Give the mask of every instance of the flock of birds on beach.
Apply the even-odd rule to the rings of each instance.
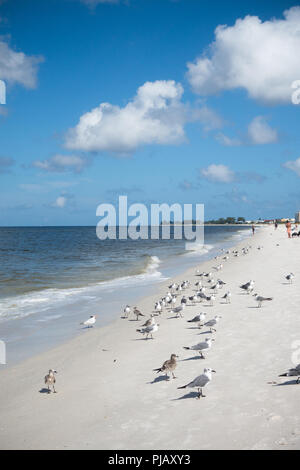
[[[245,256],[253,249],[250,244],[240,250],[226,251],[222,249],[220,255],[216,256],[215,260],[221,259],[221,263],[213,267],[211,272],[203,272],[196,269],[195,276],[198,280],[193,284],[187,280],[170,284],[167,293],[155,303],[153,311],[150,316],[136,331],[144,336],[145,340],[154,339],[153,335],[158,332],[160,326],[156,319],[165,312],[172,314],[176,318],[184,318],[184,314],[189,306],[196,306],[208,301],[207,306],[213,306],[219,293],[227,283],[219,278],[215,280],[215,275],[223,270],[223,263],[232,257]],[[202,389],[209,384],[212,379],[212,373],[217,372],[207,366],[201,374],[185,385],[178,387],[178,389],[192,388],[197,390],[197,398],[205,397]],[[218,323],[223,316],[217,315],[207,320],[207,313],[201,312],[186,322],[196,324],[199,329],[205,327],[209,328],[208,334],[216,333]],[[168,360],[164,361],[161,367],[152,370],[155,372],[165,374],[167,380],[176,378],[174,372],[177,366],[178,355],[173,353]],[[267,297],[254,293],[255,280],[250,280],[238,287],[247,295],[252,295],[257,303],[257,307],[261,308],[263,303],[272,301],[273,297]],[[199,354],[201,359],[206,359],[205,355],[215,341],[213,337],[208,337],[203,341],[191,346],[183,346],[184,350],[194,351]],[[146,316],[135,306],[126,305],[121,318],[127,319],[133,315],[136,321]],[[51,393],[51,386],[55,394],[56,370],[50,369],[44,380],[48,393]],[[297,383],[300,383],[300,364],[279,376],[297,376]],[[92,314],[87,320],[80,324],[87,328],[91,328],[95,325],[97,316]],[[224,301],[219,304],[230,304],[232,295],[228,289],[220,298]],[[292,272],[284,277],[291,285],[295,276]],[[192,290],[191,295],[185,294],[189,289]],[[262,250],[263,246],[258,246],[257,250]]]

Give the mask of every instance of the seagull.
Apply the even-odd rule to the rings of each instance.
[[[188,297],[189,301],[193,304],[197,302],[198,298],[196,294],[192,296],[190,296]]]
[[[154,323],[153,325],[148,326],[144,328],[138,329],[135,331],[142,333],[144,336],[146,333],[146,339],[148,339],[148,336],[151,335],[152,340],[153,338],[153,333],[159,330],[158,329],[159,324]]]
[[[163,312],[162,311],[162,306],[160,302],[156,302],[155,305],[154,310],[159,313]]]
[[[183,389],[188,387],[191,388],[197,388],[198,390],[198,394],[197,398],[199,399],[202,397],[204,397],[202,389],[211,381],[212,377],[212,372],[215,373],[216,371],[212,369],[208,368],[205,368],[203,374],[200,375],[196,377],[193,381],[189,383],[184,386],[178,387],[178,389]]]
[[[126,305],[125,309],[124,307],[124,318],[128,318],[128,317],[131,312],[131,307],[129,305]]]
[[[174,375],[174,371],[177,365],[176,357],[177,358],[179,357],[175,354],[172,354],[169,360],[166,360],[161,367],[157,369],[153,369],[153,371],[160,372],[165,372],[167,377],[169,381],[170,379],[169,375],[168,377],[168,372],[173,374],[172,375],[174,380],[177,377]]]
[[[46,376],[45,376],[44,380],[45,384],[48,386],[48,394],[52,393],[51,392],[50,387],[51,385],[53,388],[53,393],[57,393],[55,389],[54,385],[56,382],[55,373],[56,375],[57,371],[52,369],[51,368]]]
[[[261,307],[263,302],[266,301],[272,301],[273,299],[273,297],[267,297],[269,298],[261,296],[260,296],[256,294],[254,294],[255,298],[255,299],[258,303],[258,307]]]
[[[179,306],[175,308],[170,311],[171,314],[176,313],[177,315],[177,319],[179,316],[183,318],[183,315],[182,314],[186,304],[184,303]]]
[[[155,323],[154,314],[151,314],[149,319],[141,326],[143,327],[147,327],[153,325]]]
[[[224,296],[221,298],[224,299],[226,300],[226,303],[231,303],[231,292],[227,291],[229,292],[226,292]]]
[[[204,342],[201,342],[193,346],[189,347],[182,347],[187,350],[192,350],[199,351],[199,355],[200,354],[202,359],[206,359],[205,358],[202,351],[208,350],[210,349],[212,344],[211,344],[214,339],[208,338],[206,338]]]
[[[185,296],[183,296],[181,300],[181,304],[186,304],[187,302],[187,300]]]
[[[137,309],[137,307],[134,307],[134,312],[132,312],[136,315],[136,319],[137,321],[139,320],[139,316],[143,316],[145,315],[141,313],[140,310]]]
[[[215,330],[217,329],[213,328],[218,322],[221,317],[222,319],[222,316],[216,315],[214,318],[205,323],[204,322],[204,326],[210,327],[210,332],[217,331]]]
[[[196,323],[203,321],[204,321],[205,317],[206,317],[206,313],[199,313],[201,314],[197,314],[193,319],[189,320],[187,320],[187,322],[191,322]]]
[[[91,315],[90,318],[85,321],[80,323],[80,325],[84,325],[88,328],[93,327],[93,326],[96,322],[96,315]]]
[[[247,291],[249,287],[252,287],[255,281],[251,280],[245,284],[241,285],[240,288]]]
[[[297,384],[299,384],[300,382],[300,364],[299,364],[294,368],[289,369],[286,373],[279,375],[279,377],[282,377],[297,376]]]
[[[287,275],[286,278],[291,284],[293,282],[293,278],[296,276],[292,273],[291,273]]]
[[[248,295],[251,294],[252,291],[253,293],[254,287],[253,285],[249,285],[246,290],[246,291]]]
[[[213,304],[213,303],[216,299],[214,295],[209,295],[211,296],[205,296],[205,297],[208,302],[209,300],[212,306]]]

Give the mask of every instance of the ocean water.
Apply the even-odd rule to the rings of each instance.
[[[171,240],[110,240],[102,241],[97,238],[95,227],[21,227],[0,228],[0,340],[5,341],[7,349],[7,366],[30,356],[50,348],[82,332],[79,323],[92,314],[98,314],[97,327],[105,325],[121,314],[125,304],[138,303],[138,299],[155,291],[157,283],[166,283],[173,276],[219,253],[221,248],[229,247],[250,234],[250,228],[242,226],[206,226],[204,232],[204,245],[173,239],[171,229]]]

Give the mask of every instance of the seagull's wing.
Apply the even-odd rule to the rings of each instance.
[[[187,385],[190,387],[204,387],[209,381],[208,377],[204,374],[202,374],[198,376],[189,384]]]

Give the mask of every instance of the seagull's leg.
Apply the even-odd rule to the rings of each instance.
[[[53,393],[57,393],[55,389],[54,384],[53,385]]]
[[[203,393],[202,387],[201,389],[201,395],[202,397],[206,397]]]
[[[174,379],[178,378],[175,376],[173,370],[172,373],[173,379]]]
[[[48,383],[48,394],[52,393],[51,392],[49,385]]]
[[[202,395],[202,389],[200,388],[198,388],[198,396],[195,398],[200,399]]]
[[[205,359],[205,357],[202,352],[201,350],[200,353],[200,357],[201,359]]]

